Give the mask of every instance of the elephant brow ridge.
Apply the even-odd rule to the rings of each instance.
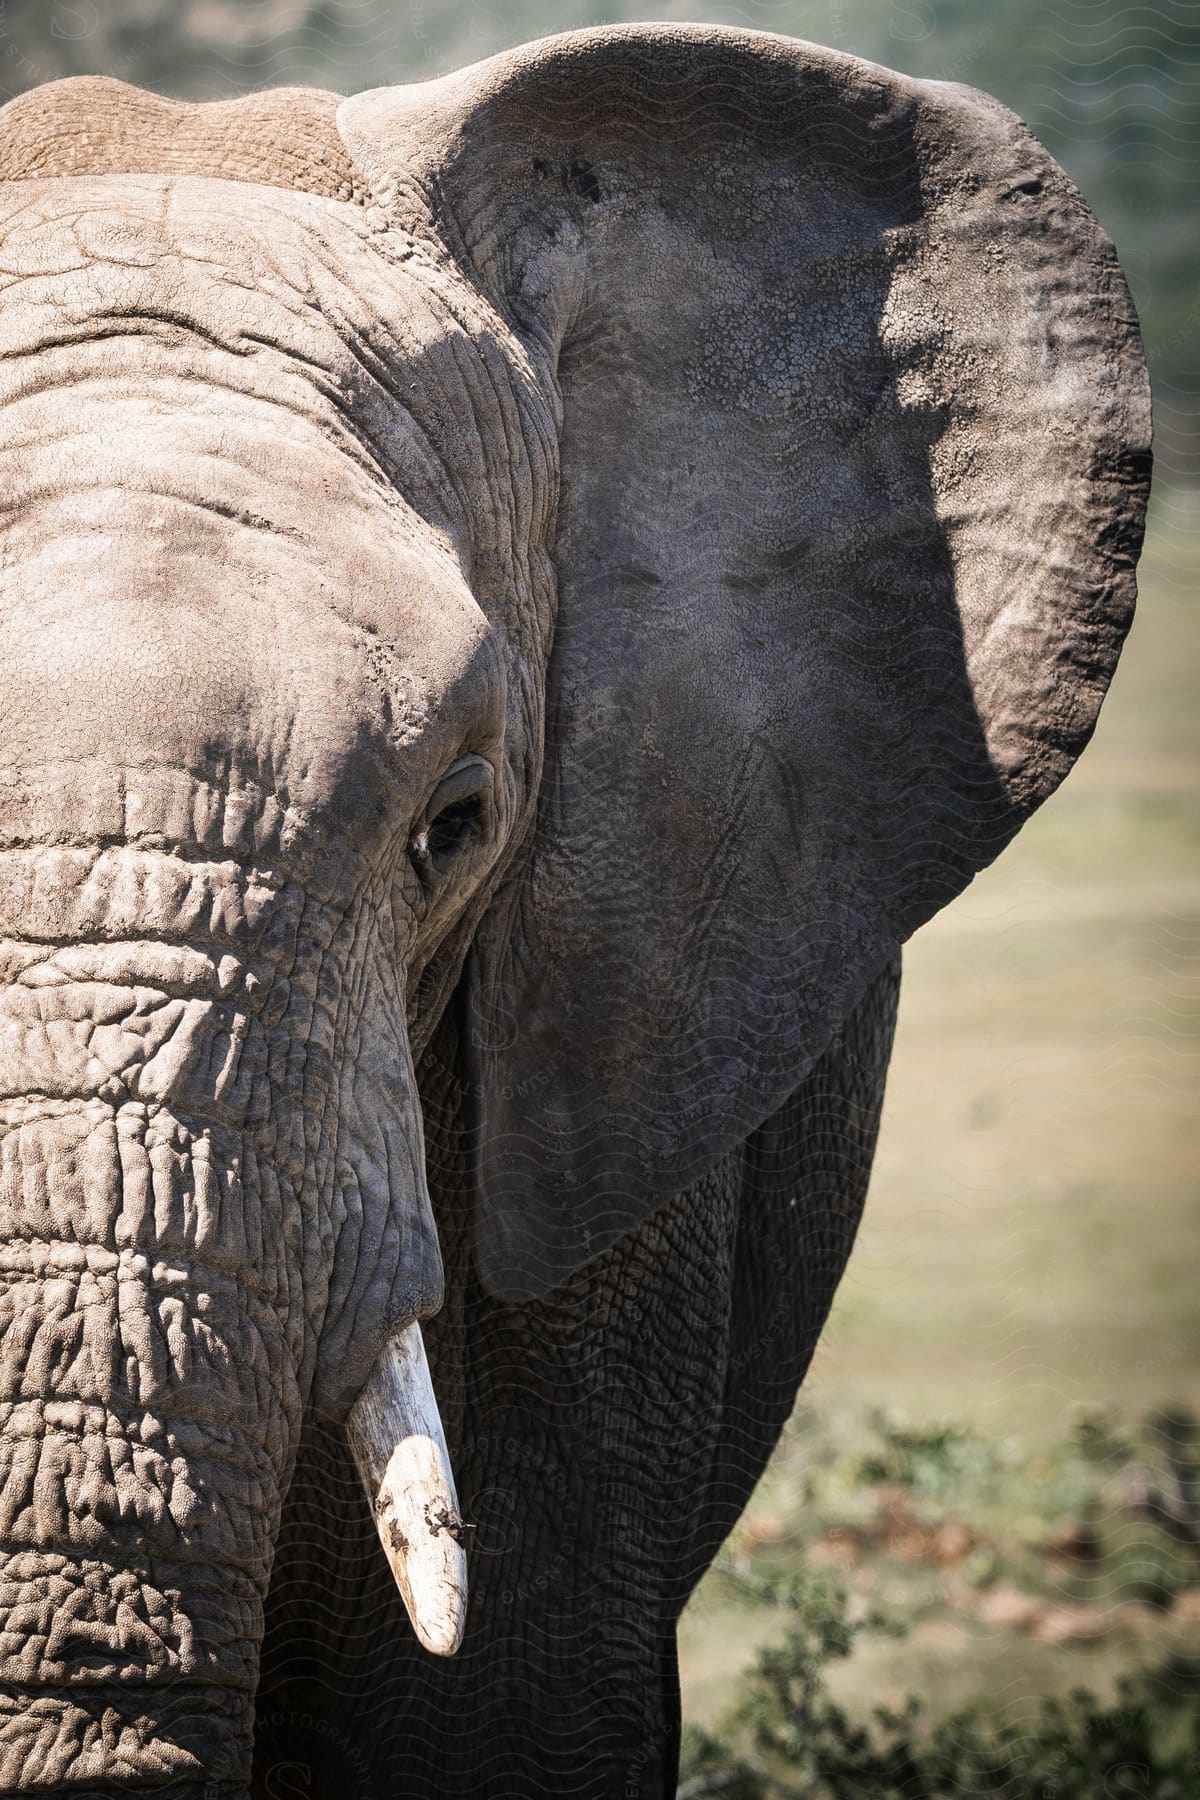
[[[121,173],[179,173],[297,189],[364,207],[372,198],[344,147],[334,121],[340,96],[314,88],[280,88],[227,101],[192,104],[166,98],[105,76],[79,76],[51,83],[14,98],[0,112],[0,180]]]

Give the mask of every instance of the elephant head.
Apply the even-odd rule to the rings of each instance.
[[[1129,621],[1148,472],[1148,404],[1135,318],[1111,248],[1062,173],[1009,112],[983,96],[762,34],[651,26],[554,37],[435,82],[336,98],[302,89],[185,108],[97,79],[44,88],[0,114],[0,401],[3,407],[0,766],[0,1214],[2,1381],[0,1787],[27,1792],[245,1783],[262,1606],[279,1512],[305,1416],[348,1427],[383,1508],[382,1533],[432,1647],[452,1649],[461,1621],[456,1518],[413,1324],[439,1307],[443,1279],[429,1184],[469,1190],[478,1278],[499,1301],[521,1306],[578,1271],[751,1132],[793,1091],[902,941],[998,853],[1085,746]],[[449,1008],[459,1020],[461,1135],[425,1145],[415,1062]]]

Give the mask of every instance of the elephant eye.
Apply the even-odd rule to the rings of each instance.
[[[429,854],[436,856],[454,849],[467,837],[482,815],[482,801],[478,795],[471,795],[448,806],[429,822],[425,829],[424,838]]]
[[[491,767],[482,758],[471,757],[455,765],[443,778],[425,810],[424,819],[410,840],[410,853],[421,874],[435,873],[480,834],[485,820],[492,777]]]

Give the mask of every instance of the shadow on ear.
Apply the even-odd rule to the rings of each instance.
[[[645,26],[554,37],[425,86],[374,91],[342,104],[338,126],[377,190],[402,210],[419,196],[464,274],[502,315],[561,402],[558,617],[548,678],[545,763],[535,837],[478,932],[467,968],[479,1110],[477,1251],[484,1282],[502,1299],[543,1293],[745,1136],[784,1101],[901,941],[960,891],[1059,782],[1087,740],[1130,619],[1149,470],[1147,389],[1135,318],[1113,251],[1063,174],[1012,115],[986,97],[762,34]]]

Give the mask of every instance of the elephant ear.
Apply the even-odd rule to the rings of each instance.
[[[792,1092],[897,946],[991,860],[1064,775],[1088,739],[1130,619],[1149,472],[1149,399],[1135,316],[1113,250],[1062,172],[1010,112],[973,90],[905,79],[857,60],[764,34],[653,26],[547,39],[427,85],[369,92],[342,104],[338,125],[382,202],[412,221],[424,210],[467,279],[488,298],[561,404],[561,490],[554,544],[559,606],[548,679],[545,761],[535,833],[480,928],[467,973],[478,1115],[478,1263],[492,1292],[513,1299],[544,1292],[739,1142]]]

